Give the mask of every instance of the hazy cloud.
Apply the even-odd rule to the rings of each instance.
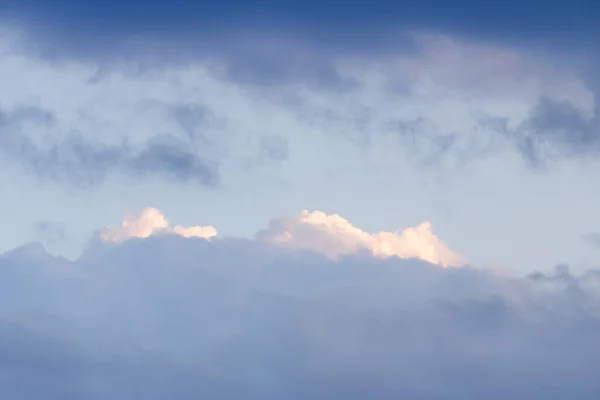
[[[40,221],[35,224],[34,227],[36,234],[37,239],[43,242],[50,242],[50,243],[63,241],[67,239],[67,228],[65,224],[60,222],[54,221]]]
[[[272,135],[260,138],[260,146],[259,157],[262,159],[271,160],[277,162],[284,161],[289,157],[290,151],[288,140],[284,137],[280,135]]]
[[[579,399],[596,399],[600,391],[594,368],[600,360],[597,337],[600,333],[599,272],[574,277],[565,267],[551,274],[539,274],[526,278],[503,277],[471,268],[445,269],[425,263],[394,258],[383,260],[363,255],[334,261],[312,254],[293,252],[247,240],[225,239],[211,242],[165,235],[108,246],[97,243],[75,262],[53,258],[42,252],[23,249],[1,256],[0,285],[5,299],[0,305],[4,319],[0,329],[0,368],[7,380],[0,387],[0,394],[25,399],[71,398],[101,398],[126,399],[137,395],[149,398],[216,396],[226,399],[240,398],[325,399],[334,397],[394,399],[404,395],[417,399],[462,398],[564,398],[575,393]]]
[[[600,233],[588,233],[582,237],[585,242],[596,247],[600,247]]]

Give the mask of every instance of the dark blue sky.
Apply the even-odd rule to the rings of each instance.
[[[551,1],[539,0],[478,1],[474,0],[449,1],[445,0],[396,1],[384,0],[360,1],[320,0],[292,1],[261,0],[181,1],[152,0],[148,1],[88,0],[1,0],[1,7],[12,19],[35,26],[46,35],[69,36],[72,41],[107,40],[124,36],[147,34],[180,36],[194,36],[237,28],[289,30],[322,40],[342,43],[346,41],[379,40],[382,34],[390,30],[406,28],[428,28],[498,40],[515,39],[565,40],[569,42],[593,37],[600,19],[600,3],[590,0]]]

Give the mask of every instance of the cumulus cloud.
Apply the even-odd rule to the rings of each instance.
[[[409,228],[396,232],[384,232],[370,233],[354,226],[347,220],[336,214],[328,215],[319,211],[310,212],[305,210],[295,218],[280,218],[272,220],[267,229],[256,234],[259,240],[284,246],[294,249],[301,249],[317,251],[333,259],[366,251],[378,258],[398,257],[403,258],[415,258],[447,267],[464,265],[465,261],[459,254],[453,251],[440,241],[434,233],[430,222],[425,222],[416,227]]]
[[[170,227],[168,221],[162,212],[155,208],[149,207],[143,209],[137,218],[130,214],[126,215],[122,223],[121,227],[108,227],[103,229],[100,233],[101,239],[106,242],[119,243],[131,238],[146,238],[152,235],[167,234],[174,234],[188,238],[195,237],[208,239],[217,235],[216,229],[212,226],[198,226],[184,227],[180,226]]]
[[[304,210],[296,218],[276,218],[271,220],[267,229],[259,231],[256,235],[256,241],[295,250],[306,250],[316,252],[336,261],[342,257],[362,254],[366,253],[377,258],[399,257],[405,259],[414,258],[445,267],[465,266],[466,262],[460,255],[449,248],[433,233],[431,222],[425,222],[416,227],[409,228],[396,232],[386,232],[370,233],[355,227],[342,217],[336,214],[328,215],[320,211],[311,212]],[[164,214],[156,208],[148,207],[143,209],[137,218],[130,214],[126,214],[121,227],[108,227],[101,230],[98,234],[103,242],[120,243],[133,238],[147,238],[154,235],[173,234],[188,238],[195,237],[209,239],[217,236],[217,231],[213,226],[171,227]]]
[[[0,369],[3,373],[0,396],[30,400],[54,398],[113,399],[145,398],[300,399],[310,398],[447,399],[564,398],[597,399],[600,392],[595,366],[600,362],[598,339],[600,332],[599,272],[575,276],[563,267],[552,273],[520,278],[500,276],[470,267],[445,269],[417,260],[353,256],[334,261],[324,256],[298,253],[252,240],[226,239],[211,241],[168,234],[129,240],[117,245],[90,248],[75,262],[49,256],[38,246],[28,246],[0,256],[0,288],[2,292],[0,334]]]

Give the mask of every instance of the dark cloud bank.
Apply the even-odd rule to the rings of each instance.
[[[355,84],[341,77],[335,68],[333,60],[340,55],[368,57],[374,53],[392,55],[422,51],[407,32],[420,31],[439,33],[471,43],[484,43],[545,57],[549,65],[562,65],[576,72],[599,103],[600,8],[596,2],[585,0],[548,2],[540,0],[495,2],[430,0],[418,2],[377,0],[369,2],[339,2],[313,0],[305,2],[228,0],[224,2],[130,1],[126,5],[115,1],[56,1],[27,0],[20,2],[0,1],[1,22],[21,27],[25,36],[18,49],[36,54],[44,61],[72,59],[89,61],[107,74],[123,63],[137,66],[140,70],[161,68],[169,64],[183,65],[205,58],[220,61],[224,79],[246,85],[265,87],[293,82],[346,91]],[[557,161],[597,157],[600,149],[600,119],[597,107],[591,118],[586,118],[571,104],[543,98],[531,109],[530,118],[516,128],[508,129],[506,123],[493,115],[482,122],[482,128],[495,130],[491,145],[476,143],[466,145],[458,139],[460,131],[449,137],[425,130],[418,133],[434,150],[408,145],[408,151],[423,164],[439,164],[444,155],[463,162],[487,157],[496,151],[495,143],[507,138],[521,154],[527,165],[535,169],[543,169]],[[214,168],[187,152],[184,144],[177,144],[166,154],[151,145],[139,158],[122,148],[93,148],[90,144],[66,143],[60,149],[76,149],[78,158],[93,159],[93,172],[84,172],[85,176],[72,176],[65,179],[88,181],[99,181],[115,159],[120,160],[124,170],[136,175],[149,165],[172,176],[208,184],[217,180]],[[43,170],[49,155],[36,153],[34,157]]]
[[[600,272],[573,277],[564,266],[549,274],[536,274],[526,278],[507,278],[472,268],[444,269],[415,261],[350,258],[334,263],[308,253],[286,253],[251,241],[235,240],[207,241],[165,236],[131,241],[113,248],[94,243],[75,263],[48,255],[40,245],[27,245],[0,257],[0,316],[0,397],[18,399],[216,399],[530,399],[597,399],[600,395],[597,367],[600,362]]]

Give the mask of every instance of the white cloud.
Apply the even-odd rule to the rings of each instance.
[[[348,221],[336,214],[328,215],[320,211],[309,212],[304,210],[296,218],[277,218],[270,221],[268,228],[257,233],[256,240],[294,250],[310,250],[336,260],[344,256],[355,255],[367,252],[377,258],[388,258],[394,256],[405,259],[414,258],[446,267],[458,267],[466,264],[464,259],[441,242],[433,232],[431,222],[425,222],[416,227],[407,228],[401,231],[369,233],[351,225]],[[154,235],[173,234],[189,238],[194,237],[209,239],[217,236],[217,230],[212,226],[170,227],[165,215],[156,208],[146,207],[137,218],[130,214],[126,215],[120,227],[108,227],[100,230],[100,237],[104,242],[119,243],[132,238],[146,238]]]
[[[272,220],[267,229],[258,233],[256,237],[260,240],[294,249],[303,249],[316,251],[334,259],[367,251],[377,258],[386,258],[394,256],[402,258],[415,258],[447,267],[464,265],[465,261],[460,255],[450,249],[436,237],[432,230],[431,222],[425,222],[416,227],[407,228],[397,232],[384,232],[370,233],[354,226],[344,218],[336,214],[328,215],[320,211],[310,212],[306,210],[294,219],[280,218]]]
[[[176,234],[188,238],[195,237],[207,239],[217,236],[217,230],[212,226],[196,226],[184,227],[180,226],[170,227],[168,221],[162,212],[155,208],[148,207],[143,209],[137,218],[130,214],[126,215],[122,223],[121,227],[109,227],[105,228],[100,232],[100,236],[103,241],[108,242],[119,243],[131,238],[146,238],[152,235],[167,234]]]

